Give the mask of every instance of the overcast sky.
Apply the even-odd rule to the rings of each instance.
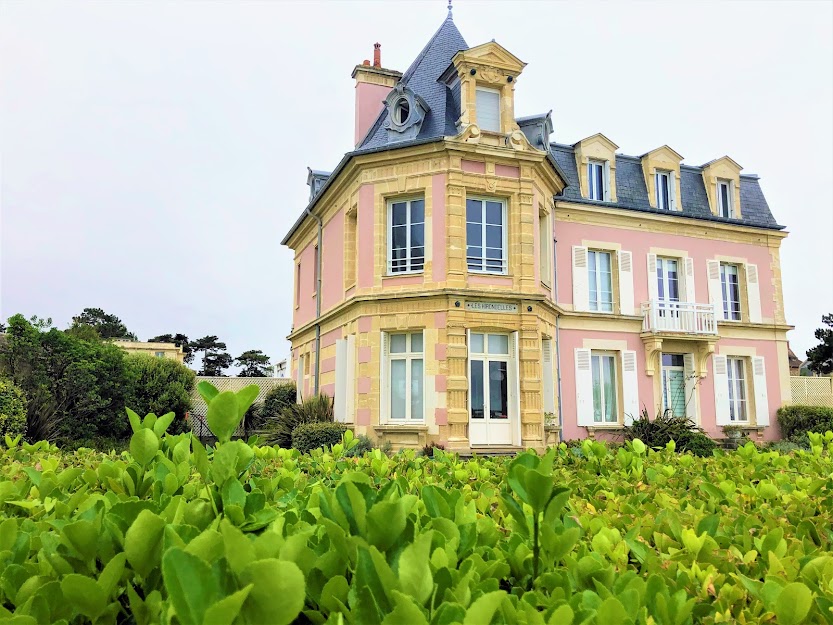
[[[216,333],[234,356],[248,349],[262,349],[277,361],[287,355],[292,301],[292,255],[279,242],[307,203],[306,166],[330,171],[352,146],[354,113],[353,66],[372,56],[372,43],[381,42],[383,66],[404,71],[446,17],[445,1],[399,2],[22,2],[0,1],[2,212],[0,312],[4,318],[17,312],[51,317],[60,328],[85,307],[100,307],[119,316],[143,341],[156,334],[181,332],[193,338]],[[454,20],[470,47],[494,38],[528,64],[516,87],[517,116],[554,110],[555,140],[569,144],[600,131],[617,143],[622,153],[639,155],[667,143],[695,166],[726,154],[758,176],[774,216],[791,232],[782,249],[787,320],[797,328],[789,335],[795,351],[803,356],[824,313],[833,311],[833,2],[610,3],[482,2],[455,0]]]

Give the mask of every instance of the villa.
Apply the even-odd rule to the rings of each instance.
[[[791,397],[779,250],[786,233],[772,216],[757,179],[727,155],[694,167],[667,144],[638,156],[623,155],[611,139],[600,133],[568,144],[554,131],[551,113],[516,118],[513,98],[526,64],[495,41],[468,47],[450,13],[404,74],[381,66],[381,50],[355,69],[355,145],[330,172],[309,169],[310,201],[282,241],[296,256],[290,368],[302,398],[323,392],[334,398],[337,419],[362,434],[412,448],[435,440],[450,449],[543,447],[559,440],[611,436],[644,410],[652,417],[665,410],[692,419],[711,436],[720,437],[722,426],[739,425],[759,440],[778,438],[775,411]]]

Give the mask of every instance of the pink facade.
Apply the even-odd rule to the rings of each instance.
[[[355,144],[358,145],[375,121],[383,107],[383,102],[390,91],[390,87],[362,82],[358,82],[355,87]]]

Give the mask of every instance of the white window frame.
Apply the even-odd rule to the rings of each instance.
[[[670,211],[674,209],[673,194],[672,186],[673,182],[673,178],[670,171],[660,170],[655,171],[655,196],[657,209]],[[667,195],[667,205],[662,201],[663,199],[660,189],[660,183],[662,178],[665,178],[668,192]]]
[[[425,235],[426,217],[424,196],[414,196],[405,198],[392,198],[387,200],[387,242],[386,246],[387,252],[387,276],[394,276],[424,273],[424,269],[427,255],[427,244]],[[393,238],[393,204],[406,203],[406,221],[405,225],[406,231],[406,253],[405,262],[406,270],[393,270],[393,250],[392,246]],[[423,227],[423,246],[422,267],[418,269],[411,268],[419,257],[412,257],[411,234],[411,227],[420,223]],[[423,222],[412,222],[411,203],[415,201],[423,201]]]
[[[483,117],[480,113],[479,106],[477,110],[477,124],[480,129],[485,131],[498,133],[502,132],[501,101],[501,94],[500,90],[492,88],[477,86],[475,90],[475,101],[477,106],[477,92],[485,92],[497,94],[498,97],[497,102],[497,128],[488,128],[483,126]]]
[[[717,179],[716,189],[718,212],[718,216],[731,219],[735,218],[734,201],[734,182],[730,180]],[[721,191],[723,186],[725,186],[727,190],[726,194],[728,206],[724,206]]]
[[[723,321],[736,322],[742,321],[742,308],[740,287],[741,275],[740,266],[735,263],[728,263],[720,262],[720,273],[721,295],[722,309],[723,313],[722,318]],[[737,279],[737,317],[733,316],[733,311],[729,304],[734,302],[728,299],[729,293],[729,284],[727,280],[728,275],[726,271],[729,268],[733,268]]]
[[[551,216],[549,212],[539,212],[539,262],[540,266],[539,270],[541,283],[548,288],[552,288],[553,278],[553,256],[552,252],[553,238],[553,231],[551,223]]]
[[[587,254],[588,294],[588,307],[590,311],[613,315],[615,306],[615,300],[613,290],[614,259],[611,250],[588,249]],[[601,286],[600,273],[598,258],[598,254],[605,254],[609,256],[610,276],[610,310],[603,310],[600,305],[602,303],[599,298],[601,291]],[[594,302],[591,297],[592,291],[589,287],[591,278],[591,264],[594,265],[596,284],[596,301]]]
[[[471,364],[474,360],[483,362],[484,386],[484,422],[491,419],[489,410],[490,390],[488,386],[488,363],[493,362],[499,362],[506,363],[507,373],[507,399],[506,403],[507,419],[513,419],[512,409],[511,370],[513,365],[512,354],[512,333],[499,332],[471,331],[468,338],[468,352],[467,375],[469,379],[469,387],[468,418],[472,420],[471,371]],[[502,336],[507,338],[507,354],[502,354],[489,351],[489,336]],[[476,334],[481,335],[483,339],[483,351],[473,351],[471,337]]]
[[[671,393],[671,379],[667,372],[674,371],[682,372],[683,377],[683,388],[682,388],[684,404],[684,414],[675,416],[687,417],[686,412],[688,398],[685,392],[687,392],[685,358],[684,354],[662,352],[660,356],[663,413],[667,410],[671,410],[673,415],[673,399]],[[672,356],[677,356],[682,360],[682,364],[678,365],[666,365],[663,361],[665,355]]]
[[[469,273],[501,275],[508,275],[508,213],[507,202],[504,198],[499,198],[480,196],[471,196],[466,198],[466,203],[464,208],[466,217],[466,268]],[[486,268],[487,260],[485,253],[486,249],[486,226],[485,203],[490,202],[500,203],[502,207],[501,212],[502,245],[501,264],[501,270],[497,271]],[[468,252],[469,244],[467,234],[469,223],[475,223],[467,221],[468,209],[467,204],[469,200],[481,202],[481,233],[480,258],[483,268],[479,269],[474,269],[470,267]]]
[[[609,195],[608,168],[607,161],[590,159],[587,164],[588,199],[599,201],[608,201]],[[597,173],[600,177],[602,197],[594,197],[594,192],[596,188],[595,182]]]
[[[728,393],[729,411],[729,419],[732,424],[746,424],[750,423],[749,416],[749,392],[747,359],[743,357],[731,356],[726,356],[727,366]],[[738,419],[738,414],[742,417]]]
[[[613,414],[615,420],[609,421],[604,420],[596,421],[596,411],[595,398],[594,394],[592,395],[594,424],[597,426],[609,426],[621,423],[621,412],[619,393],[619,387],[621,375],[619,368],[619,353],[615,351],[603,350],[591,350],[590,369],[591,383],[596,383],[593,379],[594,370],[593,363],[595,358],[611,358],[613,365],[611,369],[613,372],[614,378],[613,382],[615,403]],[[604,388],[603,386],[600,395],[601,403],[600,410],[603,420],[606,411]],[[599,370],[601,376],[603,369],[600,362],[600,366]],[[602,384],[604,380],[600,380]]]
[[[421,330],[385,333],[387,349],[384,362],[385,390],[382,413],[384,417],[384,422],[393,425],[424,424],[425,418],[427,389],[425,382],[426,378],[425,367],[425,333]],[[406,387],[405,398],[405,418],[393,418],[391,404],[392,398],[392,364],[394,360],[402,360],[406,361],[405,372]],[[411,414],[412,403],[411,386],[413,361],[422,360],[422,389],[423,393],[422,402],[422,415],[415,417]],[[406,352],[392,353],[390,348],[391,340],[394,335],[406,335]],[[420,335],[422,339],[422,351],[418,352],[412,351],[411,343],[413,335]]]

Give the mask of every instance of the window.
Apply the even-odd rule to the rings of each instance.
[[[472,419],[508,419],[509,396],[508,381],[509,349],[509,336],[504,334],[493,334],[471,333],[469,346],[470,362],[470,389],[471,395],[470,410]]]
[[[410,116],[410,105],[407,98],[403,97],[396,101],[394,108],[393,119],[395,124],[402,126],[406,124]]]
[[[747,399],[744,358],[728,357],[727,360],[728,378],[729,412],[731,422],[748,422],[747,407]]]
[[[156,351],[155,353],[155,357],[158,358],[165,358],[165,353],[162,351]]]
[[[659,210],[672,210],[672,181],[670,172],[664,171],[657,171],[655,175],[656,199],[656,205]]]
[[[612,256],[610,252],[595,251],[591,250],[588,253],[589,306],[590,311],[607,312],[613,312],[612,273]]]
[[[588,162],[587,175],[589,194],[589,199],[601,201],[607,201],[607,167],[605,162],[601,161],[594,161],[592,160]]]
[[[544,213],[539,213],[539,253],[540,279],[542,283],[548,286],[552,284],[552,277],[551,260],[552,256],[551,247],[553,237],[548,214]]]
[[[739,269],[737,265],[720,263],[720,274],[723,308],[723,320],[741,321],[741,316],[740,294],[739,279]]]
[[[733,185],[731,181],[723,180],[718,180],[717,184],[718,206],[718,216],[726,218],[734,218],[733,195]]]
[[[389,420],[394,421],[420,421],[424,419],[423,403],[424,389],[423,360],[423,335],[421,331],[415,333],[391,334],[387,336],[388,340],[388,375],[390,392],[389,403]]]
[[[425,246],[424,199],[403,200],[389,202],[388,209],[388,274],[405,273],[415,273],[423,271],[425,259]]]
[[[684,357],[682,354],[664,354],[662,356],[662,383],[663,411],[669,411],[675,417],[686,417],[686,393]]]
[[[493,132],[501,132],[500,113],[500,92],[494,89],[480,88],[476,88],[476,109],[477,123],[480,129]]]
[[[498,200],[468,198],[466,202],[466,223],[467,261],[468,270],[472,272],[499,273],[507,273],[505,202]]]
[[[616,361],[615,354],[595,351],[591,353],[592,388],[593,396],[593,411],[595,423],[614,423],[618,422],[617,397]]]
[[[657,282],[658,288],[657,293],[659,301],[672,302],[679,302],[679,285],[678,260],[669,258],[657,258]]]

